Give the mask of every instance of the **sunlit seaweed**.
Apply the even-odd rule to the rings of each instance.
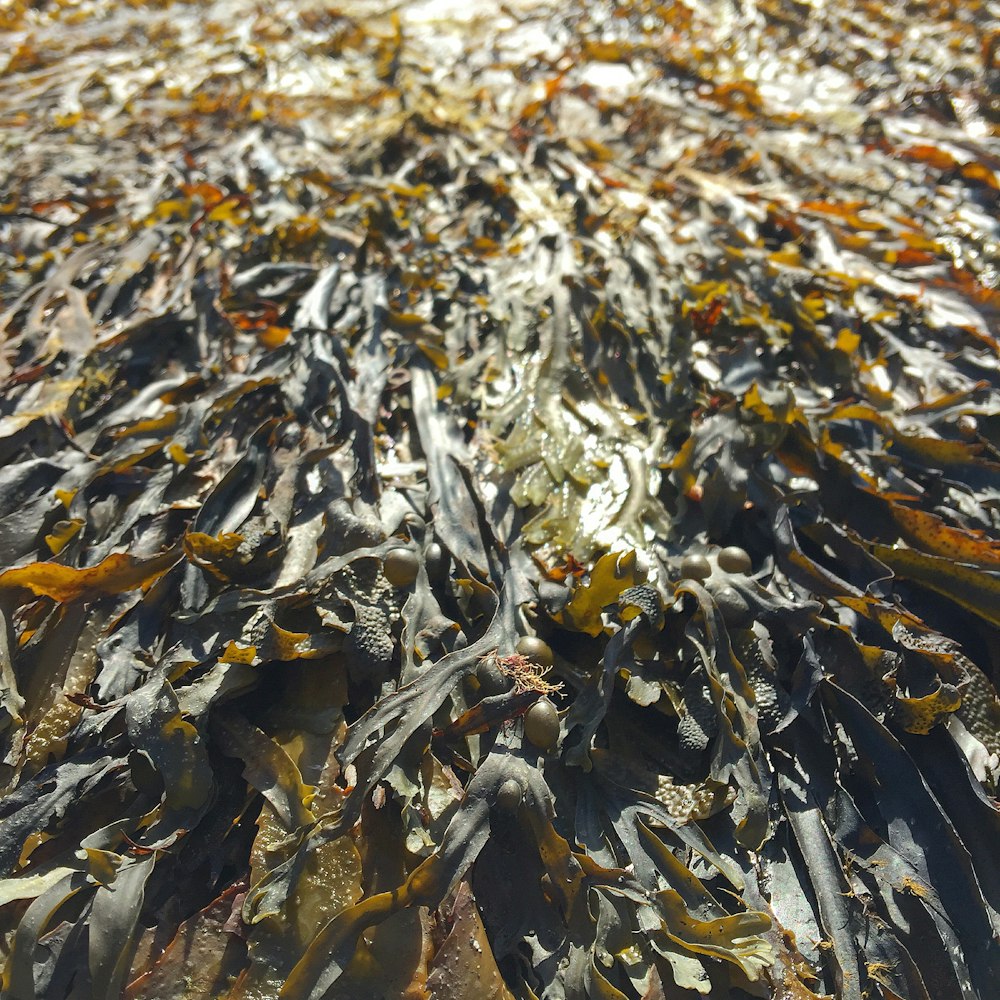
[[[1000,385],[998,381],[998,27],[989,4],[609,3],[381,4],[15,1],[1,11],[0,141],[8,163],[0,199],[0,949],[2,994],[14,998],[497,998],[992,998],[1000,973],[997,956],[1000,712],[996,683],[1000,593]]]

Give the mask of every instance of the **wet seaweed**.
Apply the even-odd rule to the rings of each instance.
[[[997,639],[1000,603],[997,10],[990,3],[646,3],[466,5],[217,2],[17,3],[1,12],[0,138],[8,163],[0,192],[0,953],[4,997],[34,998],[549,998],[812,997],[988,1000],[1000,978],[1000,890],[994,862],[1000,756]]]

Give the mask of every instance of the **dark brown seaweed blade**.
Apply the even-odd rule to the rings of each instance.
[[[405,997],[409,1000],[679,1000],[687,998],[994,1000],[1000,921],[995,855],[1000,781],[1000,236],[1000,27],[990,4],[723,2],[444,2],[185,0],[12,1],[0,17],[0,767],[0,994],[21,1000],[252,1000]]]

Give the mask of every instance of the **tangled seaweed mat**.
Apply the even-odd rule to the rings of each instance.
[[[0,376],[0,939],[4,998],[210,998],[712,998],[990,1000],[1000,982],[998,838],[1000,502],[997,312],[997,5],[989,3],[618,3],[406,4],[155,3],[7,3],[3,12]]]

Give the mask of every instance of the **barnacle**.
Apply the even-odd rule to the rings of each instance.
[[[381,572],[377,561],[373,558],[356,559],[343,568],[337,575],[336,584],[338,591],[350,597],[363,597],[371,602],[386,601],[391,600],[391,587]]]
[[[681,822],[705,819],[717,812],[731,801],[732,793],[728,787],[710,782],[692,783],[684,783],[669,775],[659,775],[654,797],[665,806],[672,817]]]

